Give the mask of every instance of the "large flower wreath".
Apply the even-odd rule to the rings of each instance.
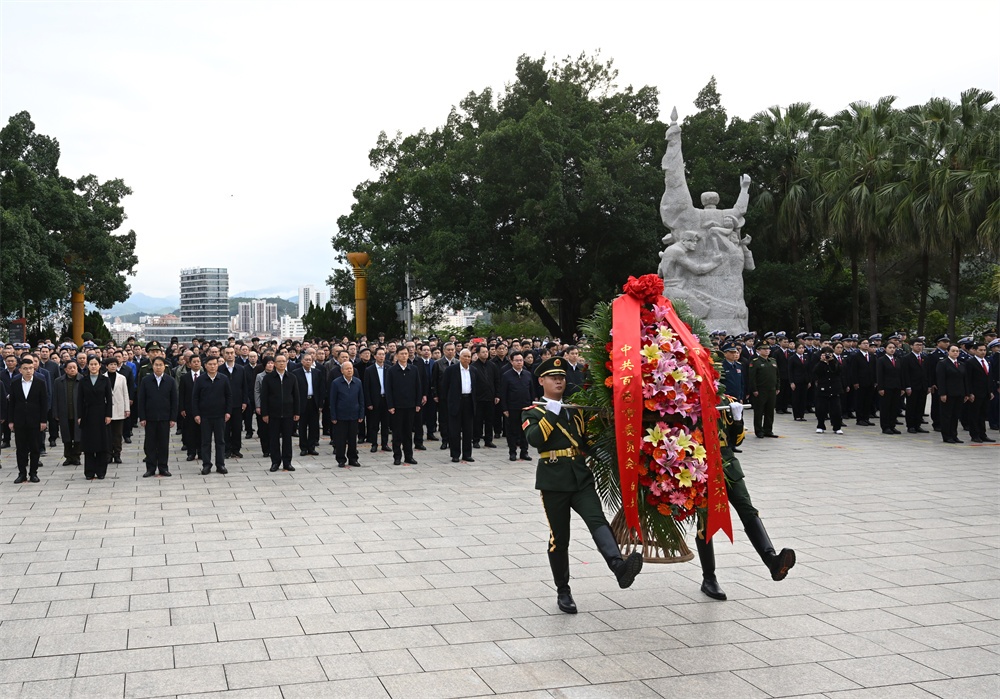
[[[611,303],[600,303],[583,327],[591,343],[585,354],[591,369],[591,386],[573,396],[576,402],[597,407],[588,429],[593,446],[588,457],[603,501],[616,515],[612,524],[619,542],[628,552],[642,546],[644,557],[651,562],[688,560],[693,556],[684,543],[683,528],[700,517],[710,536],[717,528],[731,533],[719,445],[717,405],[721,396],[718,368],[713,363],[709,349],[697,338],[708,336],[702,321],[692,316],[685,305],[663,298],[663,281],[653,274],[626,282],[623,295]]]

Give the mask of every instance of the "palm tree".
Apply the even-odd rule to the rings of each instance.
[[[894,134],[897,124],[897,111],[892,107],[895,97],[887,95],[873,105],[865,102],[855,102],[832,118],[829,128],[824,134],[831,158],[822,177],[822,193],[817,202],[817,209],[826,213],[827,223],[845,248],[852,251],[864,249],[869,297],[869,326],[872,331],[878,328],[879,292],[878,254],[891,240],[892,231],[886,224],[888,210],[876,196],[876,192],[891,180],[894,174]]]
[[[770,222],[776,239],[788,245],[790,262],[794,265],[799,262],[802,249],[808,242],[814,228],[812,218],[812,202],[815,195],[815,183],[812,174],[812,138],[827,119],[821,111],[813,109],[809,103],[793,103],[783,111],[777,105],[755,115],[752,120],[768,146],[776,156],[776,175],[773,181],[762,184],[761,191],[755,199],[754,209],[763,214],[762,219]],[[811,330],[812,320],[808,301],[804,295],[799,295],[799,310],[806,327]]]

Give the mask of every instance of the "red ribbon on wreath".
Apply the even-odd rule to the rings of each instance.
[[[719,416],[715,386],[718,375],[709,352],[701,344],[677,313],[669,299],[663,297],[663,282],[657,275],[650,274],[637,278],[631,276],[622,289],[626,292],[612,303],[612,353],[616,438],[624,512],[627,524],[641,536],[637,502],[638,458],[642,437],[642,388],[641,361],[638,355],[641,344],[640,307],[645,304],[662,305],[666,310],[665,316],[667,323],[688,350],[689,362],[702,379],[699,388],[701,401],[704,443],[707,454],[708,474],[708,506],[705,541],[710,541],[715,532],[722,530],[733,541],[732,524],[724,475],[718,428]]]

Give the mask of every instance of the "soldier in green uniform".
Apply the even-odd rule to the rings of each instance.
[[[794,549],[783,549],[777,554],[751,500],[740,463],[732,448],[742,443],[745,434],[739,422],[734,423],[730,410],[720,410],[721,420],[719,435],[728,499],[732,508],[736,510],[748,537],[758,554],[769,570],[773,581],[783,580],[796,561]],[[728,598],[716,579],[713,541],[704,542],[704,526],[701,526],[696,538],[697,551],[703,572],[702,592],[713,599],[724,600]],[[723,398],[723,405],[729,401]]]
[[[557,601],[560,611],[572,614],[578,612],[569,585],[570,509],[575,510],[587,524],[598,550],[617,579],[620,588],[629,588],[643,566],[642,554],[636,551],[624,560],[597,495],[593,474],[586,464],[583,452],[586,443],[584,419],[579,409],[565,406],[561,401],[566,388],[566,359],[554,356],[541,363],[536,371],[536,377],[543,390],[545,406],[532,406],[522,411],[523,429],[528,443],[539,450],[540,456],[537,466],[535,488],[539,490],[550,530],[548,553],[550,565],[557,590]]]
[[[764,344],[757,348],[758,355],[750,361],[748,371],[749,394],[752,398],[754,411],[754,433],[757,438],[772,437],[777,437],[773,431],[773,423],[777,396],[780,391],[779,376],[777,361],[771,357],[770,345]]]

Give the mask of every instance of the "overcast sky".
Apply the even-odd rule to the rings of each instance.
[[[831,113],[855,101],[895,94],[901,107],[941,95],[955,100],[969,86],[1000,92],[1000,1],[931,2],[880,0],[825,2],[606,1],[402,2],[0,2],[0,119],[27,109],[40,133],[56,137],[62,146],[61,173],[74,178],[92,172],[102,179],[121,177],[135,192],[125,200],[128,227],[137,230],[138,275],[129,279],[133,290],[156,296],[176,296],[180,267],[228,266],[231,292],[260,288],[289,293],[304,283],[323,283],[335,261],[331,245],[337,217],[350,211],[353,187],[373,175],[366,158],[380,131],[409,133],[443,124],[450,107],[469,93],[491,85],[498,92],[512,79],[519,54],[560,58],[598,49],[619,68],[619,85],[657,85],[664,121],[675,104],[682,118],[693,111],[692,100],[714,73],[728,113],[746,118],[771,105],[805,101]]]

